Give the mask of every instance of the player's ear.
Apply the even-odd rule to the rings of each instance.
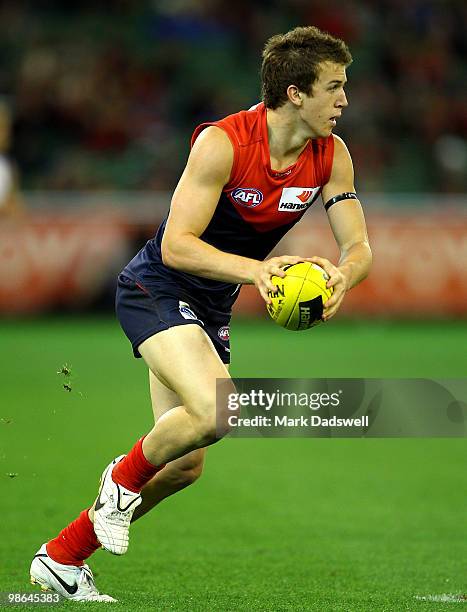
[[[302,105],[303,97],[303,93],[299,90],[297,86],[293,85],[289,85],[287,89],[287,91],[288,99],[296,106],[300,106]]]

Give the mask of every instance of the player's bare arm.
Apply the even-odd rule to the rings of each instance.
[[[330,277],[327,285],[334,288],[334,293],[324,306],[323,320],[327,320],[335,315],[341,304],[346,292],[364,279],[368,274],[371,265],[372,259],[363,211],[359,199],[341,199],[328,208],[327,214],[335,238],[340,250],[340,257],[337,267],[328,260],[321,257],[314,257],[310,259],[324,268]],[[334,135],[335,148],[332,172],[329,181],[323,188],[322,197],[325,204],[341,194],[355,193],[353,165],[349,152],[342,139]]]
[[[271,275],[284,277],[283,266],[303,261],[302,257],[285,255],[260,261],[224,252],[207,243],[199,238],[208,225],[213,215],[223,188],[229,181],[233,163],[233,149],[228,136],[222,129],[212,126],[204,130],[197,139],[190,154],[187,165],[174,194],[162,244],[162,252],[164,264],[172,268],[181,270],[195,275],[226,282],[248,284],[255,284],[264,300],[269,303],[268,291],[275,291],[275,287],[271,281]]]

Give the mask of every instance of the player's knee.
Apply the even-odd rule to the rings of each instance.
[[[178,462],[178,467],[180,471],[180,476],[189,484],[191,484],[197,480],[201,475],[203,470],[205,453],[204,449],[198,449],[186,455]]]
[[[211,412],[212,413],[197,415],[196,420],[196,426],[199,442],[201,446],[206,446],[211,444],[215,442],[219,437],[217,433],[216,414]]]
[[[196,464],[189,468],[186,468],[181,471],[180,477],[185,485],[183,486],[188,486],[192,484],[198,480],[202,474],[203,470],[203,462]]]
[[[198,430],[202,442],[202,446],[206,446],[214,443],[224,437],[230,432],[231,428],[228,414],[222,412],[218,412],[215,414],[200,418],[198,425],[199,429]]]
[[[215,425],[217,438],[219,439],[225,436],[232,430],[235,419],[240,416],[240,409],[238,405],[232,404],[228,390],[235,389],[229,380],[229,384],[219,391],[217,398],[216,421]]]
[[[211,444],[223,437],[230,431],[230,418],[232,415],[232,408],[228,403],[229,392],[235,389],[232,382],[228,380],[220,386],[218,385],[216,394],[208,393],[205,395],[198,395],[187,408],[193,417],[199,440],[202,446]]]
[[[178,467],[172,466],[166,477],[171,483],[174,488],[181,489],[191,485],[198,480],[202,473],[203,469],[203,461],[194,462],[194,461],[186,465]]]
[[[198,397],[194,398],[189,402],[186,402],[186,407],[192,418],[192,423],[194,430],[197,443],[199,447],[206,446],[213,443],[215,437],[216,423],[216,409],[215,398],[211,397],[198,395]]]

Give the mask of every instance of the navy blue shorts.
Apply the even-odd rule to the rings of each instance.
[[[166,288],[162,283],[159,287],[149,289],[138,282],[120,273],[118,280],[116,298],[116,309],[117,317],[123,330],[131,343],[135,357],[140,358],[138,346],[145,340],[161,331],[180,325],[197,324],[205,331],[211,340],[222,361],[226,364],[230,363],[229,327],[231,315],[230,311],[225,312],[214,310],[201,304],[198,300],[175,295],[174,287]]]

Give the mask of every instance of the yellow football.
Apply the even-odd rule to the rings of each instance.
[[[289,330],[299,331],[311,328],[320,322],[323,311],[323,305],[332,295],[334,289],[325,287],[329,276],[321,267],[311,262],[303,262],[285,267],[286,276],[282,278],[275,276],[271,279],[273,284],[277,286],[277,293],[268,292],[272,303],[266,307],[270,315],[277,324]]]

